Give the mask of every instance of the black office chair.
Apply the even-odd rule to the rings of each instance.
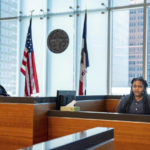
[[[10,96],[2,85],[0,85],[0,96]]]

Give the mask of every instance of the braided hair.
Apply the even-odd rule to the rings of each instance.
[[[137,81],[141,81],[144,87],[144,91],[142,92],[143,96],[144,107],[143,105],[144,109],[143,107],[145,114],[150,114],[150,108],[148,102],[148,95],[146,90],[148,86],[146,79],[145,81],[143,77],[139,77],[137,78],[133,78],[131,82],[131,89],[129,98],[126,103],[123,110],[124,112],[128,113],[129,111],[130,106],[134,98],[134,94],[132,88],[134,82]]]

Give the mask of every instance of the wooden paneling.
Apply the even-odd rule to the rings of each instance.
[[[114,128],[114,138],[115,138],[114,142],[114,146],[115,150],[142,150],[140,149],[148,150],[150,146],[150,123],[135,122],[125,121],[104,120],[76,118],[70,118],[64,117],[66,118],[53,117],[49,117],[48,122],[48,131],[49,139],[53,139],[54,138],[59,137],[77,132],[85,130],[89,128],[98,127],[110,127]]]
[[[86,100],[82,101],[77,101],[76,106],[79,106],[81,111],[105,111],[105,109],[104,100]]]
[[[44,141],[48,139],[48,118],[47,120],[48,114],[48,110],[50,110],[52,106],[50,105],[52,104],[24,104],[6,103],[1,103],[0,106],[0,149],[10,150],[22,148],[32,145],[36,143]]]
[[[119,106],[120,100],[121,99],[106,99],[105,102],[105,111],[108,112],[115,112],[117,108],[118,104]]]
[[[32,103],[24,104],[25,100],[21,103],[0,103],[0,150],[3,149],[7,150],[23,148],[34,144],[40,142],[44,141],[48,139],[48,122],[47,117],[48,113],[46,113],[50,110],[54,110],[56,105],[54,104],[56,103],[44,103],[46,104],[40,103],[36,104]],[[115,103],[115,101],[107,100],[84,100],[82,101],[77,101],[76,105],[80,107],[81,111],[96,111],[100,112],[111,111]],[[27,98],[27,101],[30,102],[30,98]],[[74,130],[78,131],[80,130],[76,129]],[[53,134],[56,131],[52,131]],[[19,101],[19,97],[17,100]],[[61,128],[60,131],[62,130]],[[68,129],[63,129],[66,130]]]
[[[77,101],[76,106],[79,106],[81,111],[91,111],[106,112],[115,112],[118,105],[119,105],[120,99],[107,99],[103,100],[89,100]]]
[[[0,104],[0,149],[10,150],[28,146],[33,144],[33,105],[15,104]]]
[[[56,108],[56,103],[48,103],[50,111],[51,110],[55,110]]]
[[[48,140],[48,112],[51,108],[51,105],[49,104],[38,104],[34,105],[34,116],[33,121],[34,119],[33,135],[33,142],[34,144],[37,143]]]

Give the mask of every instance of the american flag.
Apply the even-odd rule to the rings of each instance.
[[[21,73],[25,76],[25,88],[24,95],[26,96],[30,96],[35,93],[39,93],[39,89],[37,76],[35,63],[33,47],[32,38],[32,31],[31,27],[32,23],[32,17],[30,20],[30,24],[28,30],[26,41],[24,52],[22,63],[21,69]]]
[[[89,67],[89,60],[88,56],[87,43],[86,39],[87,37],[86,32],[87,34],[87,15],[85,12],[85,17],[83,30],[82,43],[81,59],[80,74],[79,89],[79,95],[86,95],[86,81],[87,67]]]

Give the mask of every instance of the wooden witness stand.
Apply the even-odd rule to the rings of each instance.
[[[4,97],[0,98],[0,149],[4,149],[7,150],[23,148],[30,146],[34,144],[49,140],[66,135],[82,131],[88,129],[96,127],[109,127],[114,128],[114,150],[120,150],[149,149],[150,145],[149,138],[150,140],[150,117],[145,115],[139,115],[117,114],[111,113],[117,105],[119,101],[120,97],[114,96],[107,96],[87,97],[89,96],[81,98],[82,97],[77,97],[77,106],[81,106],[80,107],[81,112],[65,112],[55,111],[56,98],[52,97],[35,98],[11,97]]]
[[[48,120],[49,128],[48,130],[49,134],[49,139],[50,139],[62,136],[73,133],[74,132],[81,131],[89,128],[98,127],[109,127],[114,128],[114,149],[117,150],[134,150],[149,149],[150,145],[149,138],[150,140],[150,121],[149,116],[145,116],[145,122],[141,122],[137,120],[136,121],[132,121],[131,122],[132,118],[137,117],[137,116],[130,115],[132,116],[126,115],[124,116],[116,114],[99,113],[95,113],[87,112],[88,113],[82,112],[78,112],[80,113],[74,112],[70,112],[68,115],[68,112],[63,113],[61,112],[50,111],[49,114],[49,122]],[[142,117],[137,119],[141,120],[143,116],[139,116]],[[119,120],[122,116],[124,119]]]

